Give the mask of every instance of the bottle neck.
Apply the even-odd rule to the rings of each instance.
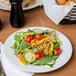
[[[13,4],[22,4],[23,0],[10,0],[10,3]]]
[[[22,11],[22,5],[21,4],[13,4],[11,5],[11,10],[12,12],[14,11],[19,12],[18,10]],[[12,11],[12,10],[14,10]]]
[[[22,8],[22,4],[10,4],[13,6],[21,6]]]
[[[22,3],[13,2],[10,4],[15,5],[21,5]]]

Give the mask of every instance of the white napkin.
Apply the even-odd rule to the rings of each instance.
[[[32,73],[28,72],[30,73],[26,72],[20,71],[11,66],[11,65],[5,56],[4,57],[3,51],[5,46],[2,44],[1,47],[1,62],[3,66],[3,68],[5,72],[6,76],[31,76],[35,74],[36,73]]]
[[[56,2],[56,0],[43,0],[43,4],[45,12],[45,13],[55,24],[59,24],[59,23],[70,11],[75,4],[76,3],[71,2],[71,5],[65,5],[67,6],[63,5],[58,5]]]

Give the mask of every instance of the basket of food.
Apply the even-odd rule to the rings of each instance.
[[[71,10],[67,15],[68,16],[63,17],[65,18],[59,23],[62,24],[76,24],[76,6],[74,6]]]
[[[64,24],[76,24],[76,6],[74,6],[71,10],[67,15],[68,16],[63,17],[65,18],[59,23]],[[62,5],[70,5],[72,1],[75,3],[76,3],[76,0],[56,0],[57,4]]]
[[[45,14],[56,24],[62,23],[62,24],[65,23],[66,25],[67,21],[72,21],[68,23],[72,23],[73,20],[73,23],[75,23],[75,20],[76,20],[76,6],[75,5],[76,5],[76,0],[51,0],[51,1],[50,0],[43,0],[43,4],[44,4],[44,10],[45,10]],[[66,20],[64,21],[64,20]],[[66,22],[65,21],[66,21]]]

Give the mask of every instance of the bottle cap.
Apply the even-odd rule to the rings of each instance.
[[[22,0],[10,0],[10,3],[13,4],[20,4],[24,1]]]

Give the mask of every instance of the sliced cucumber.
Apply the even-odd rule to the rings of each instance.
[[[42,34],[43,32],[43,30],[39,29],[34,29],[32,30],[36,33],[34,34]]]
[[[25,53],[25,57],[24,55],[26,61],[30,63],[31,63],[31,58],[33,55],[33,58],[32,63],[34,61],[36,57],[35,58],[35,54],[30,54],[33,52],[29,52]]]
[[[53,58],[52,61],[47,63],[47,65],[51,65],[55,64],[55,60]]]
[[[34,51],[35,51],[38,49],[36,48],[31,49]]]

